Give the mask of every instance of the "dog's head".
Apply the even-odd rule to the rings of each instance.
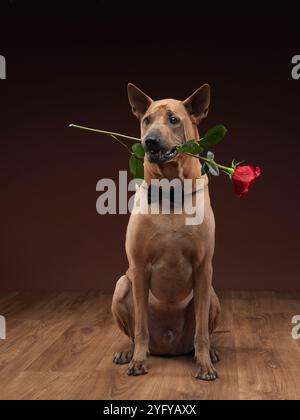
[[[168,99],[156,101],[153,100],[134,85],[128,83],[128,98],[134,114],[140,120],[142,144],[146,152],[149,161],[152,163],[162,164],[173,160],[177,157],[176,147],[189,140],[195,139],[197,135],[197,126],[203,118],[207,117],[210,101],[210,87],[206,84],[201,87],[185,100],[181,101],[172,99]]]

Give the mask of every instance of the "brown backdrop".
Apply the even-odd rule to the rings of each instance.
[[[138,123],[131,114],[126,97],[126,82],[134,82],[154,98],[169,97],[184,98],[204,82],[209,82],[214,90],[211,111],[201,131],[218,123],[224,123],[229,129],[228,137],[215,151],[218,159],[228,163],[232,157],[262,166],[263,175],[253,191],[244,199],[236,198],[226,176],[212,180],[210,188],[217,222],[217,244],[215,260],[215,283],[218,289],[240,289],[299,290],[299,177],[298,173],[300,82],[291,79],[291,57],[300,53],[299,40],[300,31],[293,10],[273,10],[266,13],[259,9],[236,8],[182,9],[174,5],[158,9],[149,4],[141,10],[97,7],[91,2],[78,6],[40,9],[15,0],[3,12],[1,20],[0,53],[7,58],[7,81],[0,80],[1,104],[1,267],[0,290],[9,290],[97,289],[111,293],[117,278],[127,269],[123,244],[128,216],[98,216],[95,210],[97,180],[104,177],[115,178],[119,169],[127,169],[127,155],[122,149],[107,138],[66,128],[69,122],[138,135]]]

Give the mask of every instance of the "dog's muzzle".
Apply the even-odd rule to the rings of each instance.
[[[146,152],[148,156],[149,161],[152,163],[164,163],[174,158],[177,154],[176,146],[168,150],[164,149],[162,146],[160,139],[156,137],[147,137],[144,142],[144,147]]]

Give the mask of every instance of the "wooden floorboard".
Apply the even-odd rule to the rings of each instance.
[[[220,294],[222,305],[222,320],[212,341],[219,351],[222,359],[217,366],[220,377],[215,383],[206,383],[195,380],[193,376],[195,366],[191,356],[171,358],[149,357],[150,374],[140,377],[127,377],[126,366],[116,366],[112,364],[112,355],[128,341],[114,324],[110,311],[111,297],[96,292],[82,293],[63,292],[46,294],[22,293],[0,294],[0,314],[5,316],[7,321],[7,339],[0,341],[0,399],[165,399],[230,400],[245,399],[249,400],[300,399],[300,341],[293,340],[291,334],[292,327],[291,320],[294,315],[300,314],[300,295],[289,294],[230,292]]]

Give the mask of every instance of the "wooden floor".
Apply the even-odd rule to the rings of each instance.
[[[212,340],[219,350],[222,359],[218,366],[220,379],[213,383],[200,382],[193,378],[194,365],[192,357],[163,358],[149,357],[150,374],[140,377],[127,377],[125,366],[112,365],[112,355],[126,340],[113,324],[110,309],[111,297],[93,293],[80,294],[67,292],[48,294],[13,293],[0,295],[0,314],[7,318],[7,340],[0,340],[0,399],[300,399],[300,341],[293,340],[291,336],[292,325],[291,320],[294,315],[300,314],[300,295],[277,295],[273,293],[228,293],[221,295],[223,313],[222,322]]]

